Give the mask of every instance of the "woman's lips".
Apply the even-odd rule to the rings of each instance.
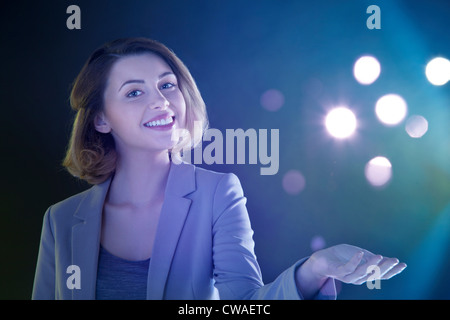
[[[174,116],[166,115],[162,115],[164,116],[159,116],[154,118],[151,120],[144,123],[144,126],[151,129],[164,130],[171,129],[174,124],[175,117]]]

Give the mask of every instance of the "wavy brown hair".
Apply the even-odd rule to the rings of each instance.
[[[205,105],[195,82],[189,71],[182,61],[169,48],[157,41],[145,38],[124,38],[107,43],[95,51],[87,60],[74,82],[70,97],[70,103],[72,108],[76,113],[70,140],[63,165],[71,174],[92,184],[100,184],[109,178],[115,170],[117,158],[114,140],[111,133],[101,133],[96,130],[94,124],[94,117],[104,109],[104,93],[110,71],[115,62],[126,56],[149,53],[158,54],[170,67],[178,79],[178,85],[186,102],[186,129],[193,138],[188,147],[192,148],[200,142],[208,123]],[[187,140],[185,139],[176,146],[178,151],[185,147]]]

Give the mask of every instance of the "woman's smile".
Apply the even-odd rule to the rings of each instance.
[[[170,115],[160,115],[150,120],[143,124],[147,128],[148,128],[156,130],[169,130],[173,127],[174,123],[175,117]]]

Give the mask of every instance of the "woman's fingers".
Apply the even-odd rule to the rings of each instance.
[[[348,274],[340,279],[342,281],[348,283],[355,283],[360,280],[366,278],[368,275],[368,270],[369,266],[378,265],[379,262],[384,258],[380,255],[371,255],[373,256],[367,258],[365,263],[360,264],[352,273]]]
[[[382,276],[383,281],[384,280],[389,279],[394,276],[402,272],[407,266],[405,263],[399,263],[392,268],[386,273]]]
[[[368,265],[366,270],[366,274],[359,278],[355,279],[353,283],[359,285],[364,283],[369,280],[371,281],[376,280],[381,280],[388,279],[394,276],[402,271],[406,268],[406,264],[398,262],[400,261],[396,258],[390,258],[384,257],[376,264]]]
[[[396,258],[386,258],[386,257],[379,263],[378,267],[380,268],[379,276],[381,277],[387,273],[394,268],[397,264],[398,266],[399,260]]]
[[[355,254],[353,256],[342,268],[339,276],[343,277],[353,273],[361,262],[364,255],[364,252],[360,251],[362,252],[358,252]]]

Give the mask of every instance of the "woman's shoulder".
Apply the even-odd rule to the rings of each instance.
[[[80,203],[91,191],[95,186],[91,186],[85,190],[79,192],[57,202],[52,205],[53,208],[56,209],[68,207],[71,207]]]
[[[195,177],[195,186],[194,188],[198,194],[207,195],[212,195],[221,197],[225,196],[234,195],[242,196],[243,192],[241,183],[237,175],[232,172],[224,172],[218,171],[192,164],[187,163],[183,163],[185,170],[193,172],[193,176]]]
[[[109,184],[109,180],[103,183],[91,186],[88,188],[51,205],[48,210],[52,216],[60,216],[73,215],[80,207],[84,202],[90,207],[96,204],[101,204],[108,188]]]
[[[239,178],[235,174],[231,172],[224,172],[218,171],[192,164],[183,162],[183,166],[187,166],[188,170],[191,170],[195,172],[195,178],[198,183],[204,186],[215,185],[221,183],[225,183],[240,184]]]

